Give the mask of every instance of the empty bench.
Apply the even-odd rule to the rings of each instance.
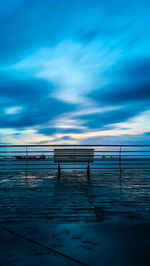
[[[91,164],[94,160],[94,149],[54,149],[54,162],[58,164],[58,174],[60,177],[61,171],[61,164],[66,163],[87,163],[87,174],[89,177],[90,173],[90,162]]]

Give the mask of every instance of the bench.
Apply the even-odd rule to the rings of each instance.
[[[63,163],[75,163],[73,162],[82,163],[87,163],[87,174],[89,177],[90,173],[90,163],[94,161],[94,149],[54,149],[54,162],[58,164],[58,173],[59,177],[61,173],[60,164]]]

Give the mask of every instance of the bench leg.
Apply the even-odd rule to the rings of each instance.
[[[87,172],[87,176],[89,179],[90,175],[90,165],[88,161]]]
[[[58,177],[62,176],[61,175],[61,172],[60,163],[58,163]]]

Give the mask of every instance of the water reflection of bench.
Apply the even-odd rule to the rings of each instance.
[[[61,171],[60,164],[67,163],[87,163],[87,174],[89,177],[90,173],[90,163],[94,161],[94,149],[54,149],[54,159],[55,163],[58,163],[58,174],[60,177]]]

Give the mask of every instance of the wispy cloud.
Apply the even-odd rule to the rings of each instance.
[[[17,114],[21,112],[22,111],[22,107],[18,106],[14,106],[16,107],[10,107],[5,109],[5,114],[10,115]]]
[[[90,105],[94,102],[88,97],[88,93],[94,90],[107,83],[107,81],[103,75],[104,71],[118,61],[120,57],[120,51],[111,51],[103,46],[100,42],[96,43],[96,42],[90,44],[84,47],[82,43],[78,43],[71,40],[67,40],[57,45],[54,49],[50,48],[42,48],[33,54],[22,60],[10,66],[6,66],[8,70],[14,70],[23,71],[29,75],[31,75],[34,77],[48,81],[55,85],[55,89],[50,94],[50,96],[65,102],[70,103]]]
[[[0,66],[0,142],[23,143],[27,142],[34,143],[64,143],[71,144],[99,141],[99,138],[111,141],[125,140],[128,135],[132,141],[142,139],[142,136],[148,136],[150,120],[149,116],[150,96],[150,54],[149,9],[150,5],[148,1],[130,1],[122,2],[118,0],[112,1],[94,1],[90,0],[74,1],[64,0],[63,4],[59,1],[36,1],[22,1],[16,0],[11,3],[3,3],[0,9],[0,55],[1,59]]]

